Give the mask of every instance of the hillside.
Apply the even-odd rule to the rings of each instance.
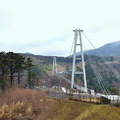
[[[27,56],[28,57],[32,57],[36,58],[40,60],[40,63],[47,64],[51,63],[52,65],[53,61],[53,57],[55,56],[49,56],[39,55],[35,55],[31,53],[27,54],[29,53],[21,53],[23,54],[19,53],[20,54],[26,57]],[[57,62],[71,63],[72,63],[72,58],[66,57],[62,57],[56,56],[57,60]]]
[[[101,92],[100,85],[99,85],[95,75],[89,63],[89,59],[92,58],[92,63],[94,64],[95,62],[97,69],[98,67],[99,72],[102,76],[105,83],[108,89],[112,89],[115,88],[119,91],[120,91],[120,87],[119,80],[115,78],[114,74],[110,71],[107,65],[108,64],[105,64],[102,58],[98,56],[93,55],[88,57],[89,56],[85,55],[86,69],[88,88],[95,89],[98,91],[96,92]],[[60,80],[59,79],[52,76],[52,65],[53,57],[51,56],[31,55],[33,54],[24,54],[25,57],[31,57],[33,61],[33,64],[36,65],[32,71],[36,74],[37,74],[38,80],[35,85],[39,85],[51,87],[55,85],[59,86],[61,84],[61,86],[65,86],[67,84],[68,87],[70,85],[63,80],[60,83]],[[67,70],[68,68],[68,71],[71,71],[72,67],[72,58],[66,57],[56,57],[57,60],[58,72]],[[120,59],[118,56],[117,58],[112,56],[113,57],[109,57],[105,58],[110,62],[111,62],[112,66],[114,66],[120,73],[120,65],[119,63]],[[76,77],[75,82],[78,84],[83,85],[83,80],[81,75],[80,79],[79,77]],[[71,79],[71,75],[70,73],[66,76],[65,76],[66,78]],[[78,64],[77,62],[76,67],[80,67],[80,63]],[[76,61],[79,62],[81,61]]]
[[[99,105],[84,103],[72,101],[65,99],[55,99],[46,97],[44,93],[43,92],[38,90],[34,90],[19,88],[13,88],[11,89],[6,91],[4,95],[0,95],[0,120],[120,120],[120,109],[116,107],[105,105]]]
[[[99,48],[92,50],[90,50],[84,53],[86,54],[99,56],[103,55],[104,56],[120,56],[120,41],[115,41],[117,42],[114,42],[106,44],[103,46]],[[98,53],[99,53],[99,54],[98,55]]]
[[[120,109],[118,108],[106,105],[96,105],[84,103],[77,102],[73,101],[63,100],[57,100],[56,98],[56,105],[57,105],[55,109],[55,111],[53,115],[52,120],[120,120]]]
[[[54,101],[50,101],[52,100],[46,98],[45,94],[41,91],[35,90],[25,89],[17,87],[13,87],[10,89],[6,90],[4,94],[0,94],[0,120],[46,120],[50,118],[51,116],[54,105]]]

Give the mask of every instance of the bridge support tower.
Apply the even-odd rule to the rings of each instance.
[[[56,57],[53,57],[53,65],[52,72],[52,76],[56,76],[57,74],[57,66],[56,61]]]
[[[72,72],[71,85],[71,89],[75,88],[74,87],[74,82],[75,74],[80,74],[78,75],[82,74],[83,76],[84,84],[85,92],[87,92],[87,87],[86,76],[85,65],[84,58],[83,47],[82,43],[81,32],[83,32],[83,30],[79,29],[75,29],[77,30],[73,30],[74,34],[74,43],[73,47],[74,45],[73,52],[73,59]],[[78,69],[76,72],[76,66],[75,65],[77,60],[81,60],[82,62],[82,71],[78,71]],[[80,57],[76,56],[76,52],[78,46],[80,49],[80,56],[78,56]]]

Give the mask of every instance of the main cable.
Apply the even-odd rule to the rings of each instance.
[[[99,53],[95,46],[94,46],[90,40],[85,34],[86,33],[82,32],[83,34],[89,42],[93,47],[93,48],[96,49],[96,53],[97,52],[99,56],[101,56],[103,61],[105,62],[109,62],[103,55]],[[117,79],[120,80],[120,75],[116,69],[110,64],[108,64],[109,69],[113,72]]]
[[[88,55],[88,61],[90,63],[91,68],[92,68],[98,82],[102,91],[103,91],[103,93],[108,95],[109,94],[110,95],[110,93],[106,85],[105,85],[105,83],[103,82],[103,78],[98,71],[94,63],[94,65],[92,64],[92,59],[91,56]],[[89,39],[90,43],[94,46]],[[84,44],[84,45],[85,50],[87,50]],[[87,37],[87,36],[86,36]],[[87,39],[88,39],[88,38]]]

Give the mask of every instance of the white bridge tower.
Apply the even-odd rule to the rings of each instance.
[[[74,87],[75,82],[74,84],[75,73],[76,74],[80,74],[78,75],[82,74],[83,76],[84,84],[85,92],[87,92],[87,87],[86,76],[85,65],[84,58],[83,47],[82,43],[81,32],[83,32],[83,30],[79,29],[73,30],[74,34],[75,32],[74,39],[74,43],[73,47],[74,45],[73,54],[73,59],[72,72],[71,87],[72,90]],[[76,66],[75,65],[77,60],[81,60],[82,62],[82,71],[76,71]],[[76,58],[76,52],[78,46],[80,49],[80,54],[81,54],[78,58],[78,55]]]
[[[52,76],[56,76],[57,74],[57,66],[56,61],[56,57],[53,57],[53,65],[52,72]]]

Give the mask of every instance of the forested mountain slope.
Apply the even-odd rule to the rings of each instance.
[[[97,92],[100,92],[101,90],[93,70],[91,67],[89,58],[98,70],[101,75],[103,79],[103,81],[106,85],[108,89],[113,91],[113,89],[115,93],[116,91],[116,89],[120,91],[120,82],[114,75],[110,69],[109,70],[108,64],[110,64],[120,72],[120,61],[119,57],[106,57],[107,61],[109,61],[110,62],[105,62],[104,59],[98,56],[93,55],[91,56],[85,55],[86,71],[87,76],[87,80],[88,88],[95,89],[97,89]],[[52,56],[48,56],[32,55],[28,55],[24,54],[25,57],[31,57],[33,61],[33,63],[36,65],[33,70],[37,75],[39,80],[40,81],[36,84],[48,86],[52,86],[56,85],[58,86],[60,85],[60,81],[56,76],[56,78],[51,76],[52,74],[52,68],[53,58]],[[66,71],[66,67],[70,72],[72,68],[72,58],[68,57],[56,57],[57,60],[58,72],[62,71]],[[81,85],[83,85],[83,79],[80,77],[76,77],[75,80],[75,82]],[[71,73],[70,73],[66,75],[64,76],[70,80],[71,80]],[[80,62],[82,61],[77,61],[76,68],[77,66],[79,70],[80,69],[82,68],[79,68],[81,63]],[[66,85],[65,81],[62,80],[62,86]]]
[[[99,48],[92,50],[86,51],[85,54],[94,55],[99,56],[103,55],[104,56],[120,56],[120,41],[115,41],[117,42],[114,42],[106,44],[103,46]],[[99,54],[98,55],[98,53],[99,53]]]

